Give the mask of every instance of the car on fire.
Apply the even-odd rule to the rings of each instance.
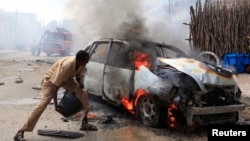
[[[165,122],[169,127],[174,127],[179,123],[183,123],[189,127],[196,125],[219,124],[233,124],[237,122],[239,117],[239,112],[245,108],[245,105],[240,102],[241,95],[241,91],[237,83],[237,73],[227,69],[219,65],[200,60],[190,57],[178,48],[171,45],[138,39],[128,40],[109,38],[92,41],[85,49],[89,53],[91,57],[89,62],[86,66],[87,70],[84,81],[85,88],[89,93],[99,97],[110,104],[126,109],[137,117],[145,125],[151,127],[157,127]]]

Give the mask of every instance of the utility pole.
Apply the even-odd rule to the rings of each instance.
[[[171,0],[169,0],[169,24],[171,19],[170,16],[170,12],[171,12],[170,8],[170,4]]]
[[[14,38],[14,48],[17,49],[17,41],[18,27],[18,11],[16,8],[15,17],[15,23],[14,27],[15,25]]]

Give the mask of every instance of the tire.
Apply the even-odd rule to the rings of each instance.
[[[136,110],[136,114],[142,124],[146,126],[153,127],[158,127],[160,120],[160,116],[161,112],[160,107],[157,103],[157,101],[152,97],[148,96],[144,96],[142,97],[141,97],[137,106]]]

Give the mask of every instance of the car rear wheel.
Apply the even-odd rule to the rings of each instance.
[[[160,117],[160,108],[156,101],[153,97],[145,96],[146,97],[142,97],[139,102],[137,108],[137,115],[141,122],[145,125],[151,127],[157,127],[159,123]]]

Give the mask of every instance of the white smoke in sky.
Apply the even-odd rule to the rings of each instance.
[[[79,42],[79,47],[82,48],[86,46],[90,42],[97,39],[104,38],[145,38],[159,42],[162,42],[176,46],[177,46],[185,50],[189,48],[187,39],[189,27],[182,23],[189,23],[190,19],[189,8],[191,5],[195,6],[196,0],[127,0],[71,0],[66,6],[64,13],[66,19],[71,19],[76,21],[74,29],[74,31]]]

